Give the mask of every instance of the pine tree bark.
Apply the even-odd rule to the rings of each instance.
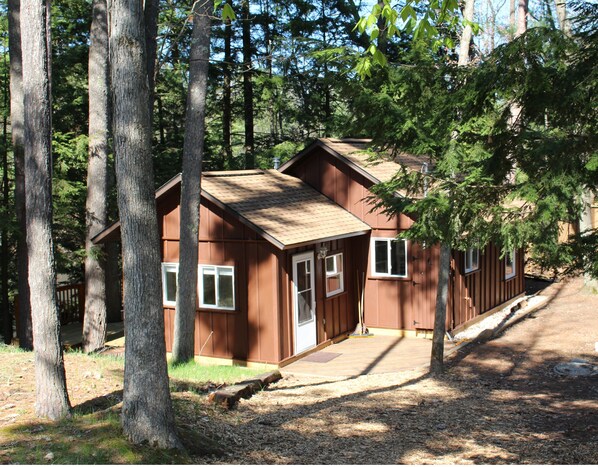
[[[8,0],[9,47],[10,67],[10,93],[11,97],[10,112],[13,153],[14,153],[15,177],[14,200],[18,232],[16,244],[17,276],[19,323],[17,331],[20,347],[29,350],[33,349],[33,343],[29,286],[28,279],[28,267],[27,238],[25,211],[24,135],[24,104],[22,74],[22,60],[20,14],[20,0]]]
[[[516,0],[509,0],[509,40],[513,40],[515,36],[516,26]]]
[[[566,0],[555,0],[556,11],[560,29],[566,36],[571,36],[571,28],[570,23],[567,12],[566,4]]]
[[[243,62],[243,84],[244,106],[245,148],[245,168],[250,169],[255,167],[254,141],[254,121],[253,90],[253,84],[251,36],[251,18],[249,4],[249,0],[243,0],[241,4],[242,14],[242,38]]]
[[[86,217],[85,296],[85,309],[82,338],[83,350],[88,353],[104,348],[107,322],[106,299],[106,265],[104,248],[93,244],[91,239],[107,226],[108,169],[109,113],[109,73],[108,40],[107,5],[106,0],[94,0],[92,7],[92,19],[90,35],[89,60],[89,81],[88,85],[89,101],[89,156],[87,180]]]
[[[173,362],[185,362],[194,359],[194,336],[197,298],[199,213],[201,192],[201,177],[205,127],[205,112],[210,46],[210,12],[211,0],[199,0],[194,4],[193,17],[193,33],[190,56],[189,83],[186,112],[180,211],[180,253],[173,348]]]
[[[112,0],[110,17],[110,59],[113,111],[113,140],[116,163],[117,194],[121,228],[124,286],[125,332],[125,362],[122,419],[124,433],[134,443],[148,442],[163,448],[182,448],[176,432],[168,381],[164,333],[164,318],[162,306],[160,264],[160,251],[154,189],[147,66],[145,35],[142,5],[138,0]]]
[[[6,224],[3,224],[1,232],[0,267],[1,298],[2,314],[2,332],[4,343],[8,345],[11,344],[13,335],[13,323],[12,316],[9,305],[9,286],[8,281],[9,253],[8,229]],[[2,203],[5,212],[8,212],[9,206],[9,189],[8,166],[8,117],[5,113],[3,116],[2,167],[3,172],[2,185],[3,198]],[[5,75],[3,84],[4,102],[4,108],[8,107],[8,76]]]
[[[515,38],[519,37],[527,31],[528,2],[528,0],[518,0],[517,23],[516,33],[515,34]]]
[[[232,35],[232,28],[231,21],[227,19],[225,23],[224,42],[223,86],[223,107],[222,122],[224,155],[225,157],[224,165],[226,169],[232,169],[233,159],[231,136],[232,116],[231,89],[232,77],[231,66],[233,58],[231,49]]]
[[[464,19],[467,23],[464,27],[461,35],[459,52],[458,65],[463,66],[467,65],[469,61],[470,46],[472,37],[472,28],[470,23],[473,22],[475,0],[465,0],[463,11],[463,15]]]
[[[430,372],[436,376],[444,371],[444,341],[446,330],[446,314],[448,299],[448,291],[450,275],[450,267],[451,247],[444,243],[440,245],[439,269],[435,311],[432,347],[430,365]]]
[[[107,322],[109,323],[122,321],[122,272],[120,266],[119,260],[121,252],[119,242],[110,242],[104,245],[106,262],[106,300]]]
[[[26,193],[26,216],[29,268],[29,284],[31,292],[33,335],[35,345],[36,415],[54,420],[67,416],[70,412],[60,336],[60,323],[55,291],[56,281],[53,252],[52,219],[51,113],[49,4],[44,0],[23,0],[21,5],[22,17],[22,42],[23,64],[25,177],[29,181]]]
[[[158,18],[159,10],[159,0],[143,0],[144,8],[145,36],[147,60],[147,69],[149,96],[148,100],[150,113],[150,121],[153,121],[153,112],[155,96],[156,65],[157,53]]]

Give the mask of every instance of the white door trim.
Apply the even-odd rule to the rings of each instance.
[[[316,312],[315,281],[315,264],[313,250],[292,256],[293,292],[293,311],[294,333],[294,353],[297,354],[316,346],[317,342]],[[311,303],[310,303],[312,318],[299,324],[299,309],[298,305],[299,293],[297,281],[298,275],[298,264],[307,261],[311,264],[309,273],[310,279],[309,289],[303,291],[311,290]]]

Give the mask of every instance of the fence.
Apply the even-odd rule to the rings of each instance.
[[[82,284],[70,284],[57,287],[56,291],[57,303],[60,313],[60,320],[62,325],[74,322],[83,322],[85,303],[85,285],[81,283]],[[18,295],[15,295],[15,315],[18,326],[19,313]]]

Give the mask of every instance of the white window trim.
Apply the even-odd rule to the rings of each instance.
[[[371,265],[371,270],[372,276],[379,277],[405,278],[409,277],[408,243],[408,241],[403,239],[399,239],[392,237],[391,238],[385,237],[375,237],[371,239],[370,247],[372,264]],[[378,241],[387,241],[387,248],[388,270],[389,271],[391,270],[390,251],[390,246],[392,241],[402,241],[404,245],[405,251],[405,275],[391,274],[390,272],[385,273],[381,273],[376,271],[376,254],[375,243],[374,242]]]
[[[479,248],[468,248],[464,253],[464,273],[468,273],[476,271],[480,269],[480,255]],[[469,263],[473,265],[473,253],[477,251],[477,263],[475,267],[471,266],[468,269],[467,265],[467,261],[469,258]]]
[[[510,257],[512,262],[512,273],[508,275],[506,271],[507,267],[507,260],[508,256],[506,254],[505,257],[505,280],[511,279],[511,278],[515,277],[517,272],[516,263],[516,250],[512,250],[510,253]]]
[[[179,263],[162,263],[162,287],[163,305],[172,306],[176,306],[176,301],[171,301],[167,300],[166,293],[166,273],[173,270],[176,272],[177,282],[177,292],[178,290],[178,275]]]
[[[326,285],[325,283],[326,291],[326,297],[328,298],[339,294],[344,292],[344,256],[342,252],[338,253],[332,254],[324,258],[325,263],[324,265],[325,275]],[[328,277],[334,277],[339,276],[339,288],[332,291],[328,291]],[[327,262],[328,258],[334,258],[335,271],[333,273],[329,273],[327,269]],[[338,257],[342,258],[341,259],[342,270],[338,273]]]
[[[213,309],[233,311],[236,310],[235,278],[235,267],[228,265],[213,265],[203,264],[198,266],[198,300],[200,308],[207,309]],[[232,307],[223,307],[218,305],[219,298],[218,295],[218,281],[215,281],[216,304],[214,305],[203,303],[203,268],[214,268],[216,273],[216,277],[218,277],[217,269],[222,268],[231,269],[232,283],[233,303]]]

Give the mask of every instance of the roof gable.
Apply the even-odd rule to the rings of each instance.
[[[287,249],[311,243],[360,235],[369,231],[370,227],[355,216],[300,180],[273,170],[240,170],[242,171],[205,172],[202,177],[202,197],[211,201],[280,249]],[[95,244],[115,240],[120,228],[120,223],[116,222],[92,239]],[[156,191],[157,203],[163,197],[180,187],[181,175],[179,174]]]

